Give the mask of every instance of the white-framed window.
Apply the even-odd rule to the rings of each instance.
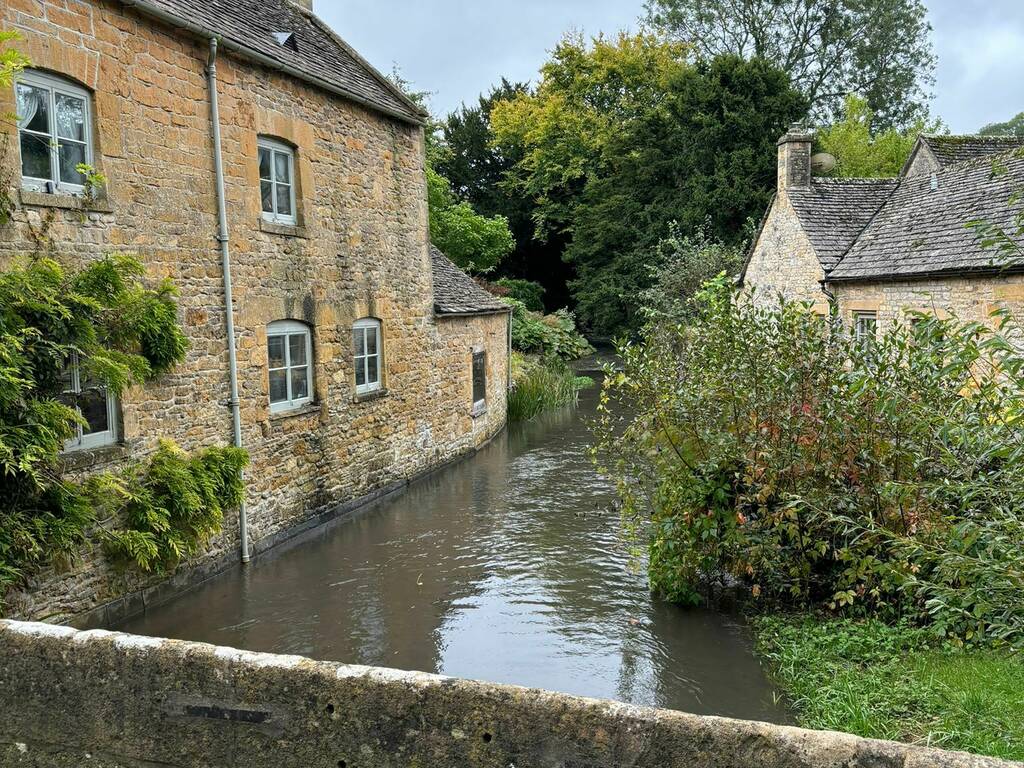
[[[295,158],[294,149],[286,144],[272,139],[260,137],[258,141],[258,155],[262,212],[263,218],[269,222],[292,225],[296,224],[296,209],[294,176]]]
[[[854,311],[854,332],[855,338],[858,342],[867,343],[872,343],[876,340],[877,332],[877,314],[872,311]]]
[[[74,425],[75,435],[65,443],[64,450],[68,452],[91,449],[117,443],[117,400],[104,384],[90,379],[80,365],[78,355],[73,354],[62,372],[62,389],[61,402],[77,410],[86,423]]]
[[[269,382],[269,394],[271,413],[295,409],[312,402],[312,349],[310,328],[302,323],[291,319],[272,322],[268,327],[267,343]]]
[[[363,394],[381,389],[382,355],[381,321],[371,318],[365,318],[357,321],[353,327],[353,343],[356,394]]]
[[[486,351],[474,351],[472,358],[472,388],[473,406],[475,410],[485,407],[486,401]]]
[[[56,76],[33,70],[26,70],[19,75],[15,84],[16,108],[23,187],[37,191],[79,194],[84,190],[85,179],[77,170],[78,164],[93,164],[90,109],[90,94],[84,89]]]

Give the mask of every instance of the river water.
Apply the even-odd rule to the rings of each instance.
[[[597,475],[586,453],[591,437],[586,423],[596,408],[598,388],[583,391],[579,404],[511,427],[476,455],[413,485],[408,491],[366,508],[360,515],[306,535],[116,628],[124,631],[352,663],[384,666],[522,685],[700,713],[781,722],[790,720],[751,650],[750,634],[737,618],[709,611],[686,610],[650,599],[643,575],[622,537],[611,484]]]

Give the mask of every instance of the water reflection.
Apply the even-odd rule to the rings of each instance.
[[[750,649],[749,636],[738,620],[711,612],[692,612],[652,601],[622,539],[610,483],[596,475],[585,452],[590,437],[583,420],[596,406],[597,390],[585,392],[578,409],[566,409],[511,428],[478,455],[415,485],[405,494],[377,504],[356,518],[310,534],[236,572],[226,574],[181,598],[118,627],[128,631],[355,663],[439,672],[455,676],[519,684],[697,712],[783,722],[787,720]]]

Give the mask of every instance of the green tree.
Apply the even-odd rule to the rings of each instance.
[[[692,65],[686,61],[686,47],[646,35],[620,36],[614,41],[597,38],[589,48],[578,36],[564,39],[542,71],[543,79],[535,94],[500,104],[491,117],[498,143],[521,147],[522,159],[513,171],[513,180],[538,200],[536,217],[541,234],[557,231],[572,237],[565,254],[579,274],[571,286],[581,320],[591,331],[608,334],[640,325],[638,294],[652,282],[651,259],[674,220],[686,234],[707,225],[709,237],[733,243],[742,237],[747,219],[760,214],[768,203],[775,176],[775,140],[790,122],[806,114],[806,100],[789,86],[785,73],[763,62],[724,57]]]
[[[925,114],[929,88],[934,82],[935,59],[926,7],[920,0],[724,0],[646,0],[647,24],[670,38],[691,44],[706,59],[723,53],[768,60],[788,73],[796,87],[806,96],[817,119],[829,120],[840,112],[843,97],[852,92],[864,94],[881,127],[906,126]]]
[[[430,241],[466,271],[489,272],[513,249],[515,244],[507,218],[502,215],[483,215],[477,212],[471,202],[460,198],[453,189],[451,181],[438,169],[451,167],[451,152],[442,140],[442,125],[431,116],[424,127],[426,150],[426,170]],[[388,78],[415,103],[429,113],[429,92],[415,90],[396,68]]]
[[[1012,118],[1004,122],[995,123],[989,124],[980,129],[978,133],[984,136],[1009,136],[1024,137],[1024,112],[1021,112]]]
[[[881,178],[898,176],[920,133],[939,133],[943,128],[941,121],[916,121],[909,130],[903,131],[891,128],[873,133],[874,115],[867,100],[855,94],[850,94],[845,98],[842,118],[819,133],[819,144],[822,150],[836,157],[837,163],[833,175],[848,178]]]

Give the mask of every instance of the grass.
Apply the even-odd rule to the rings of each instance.
[[[508,396],[508,418],[513,421],[525,421],[533,418],[543,411],[575,403],[580,389],[593,385],[593,380],[588,377],[577,377],[567,364],[557,359],[529,357],[514,353],[512,363],[513,387]]]
[[[842,731],[868,737],[895,740],[1024,761],[1024,655],[1006,650],[942,647],[924,630],[903,626],[889,626],[877,621],[857,621],[805,616],[768,616],[755,619],[759,653],[770,662],[775,679],[788,696],[801,726]]]

